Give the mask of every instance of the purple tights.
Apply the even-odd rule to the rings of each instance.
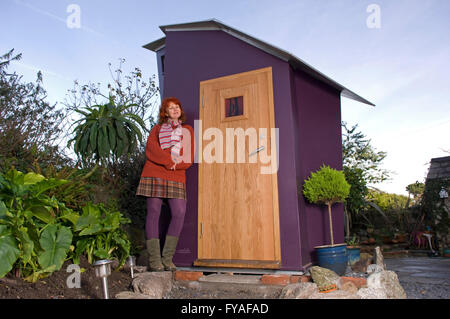
[[[159,221],[161,210],[162,198],[152,197],[147,197],[147,210],[146,225],[145,230],[147,239],[155,238],[159,238]],[[167,235],[178,237],[181,232],[184,220],[186,209],[186,200],[177,198],[169,198],[168,201],[170,208],[171,214],[171,218],[168,230]]]

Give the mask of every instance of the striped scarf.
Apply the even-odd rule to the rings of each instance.
[[[176,157],[180,157],[181,146],[182,126],[180,121],[174,120],[169,119],[168,122],[162,124],[159,134],[159,139],[161,148],[164,149],[171,148],[171,152],[172,156]]]

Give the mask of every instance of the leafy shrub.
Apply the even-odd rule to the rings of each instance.
[[[68,207],[72,209],[76,209],[83,206],[85,203],[93,200],[95,193],[94,191],[95,185],[90,182],[90,178],[95,172],[95,168],[89,171],[86,169],[80,169],[67,166],[57,169],[53,164],[43,169],[37,162],[34,166],[34,172],[43,176],[48,179],[66,180],[66,182],[58,187],[48,190],[47,194],[51,197],[53,196],[63,203]]]
[[[79,263],[79,259],[82,254],[86,254],[89,264],[93,262],[95,257],[102,259],[117,257],[122,266],[130,253],[130,243],[125,232],[120,227],[122,225],[130,222],[126,217],[125,219],[119,211],[108,211],[102,204],[96,205],[89,203],[82,209],[83,212],[76,222],[74,227],[76,234],[76,247],[73,258],[75,263]]]
[[[50,197],[49,192],[67,183],[66,180],[45,177],[39,174],[31,173],[24,174],[15,170],[11,170],[6,174],[0,174],[0,279],[13,269],[19,269],[25,280],[33,282],[50,274],[60,269],[65,260],[73,258],[75,262],[79,260],[80,254],[86,254],[91,263],[94,256],[100,258],[112,258],[117,257],[122,265],[130,250],[130,243],[120,226],[130,221],[122,217],[121,212],[106,210],[103,205],[96,205],[89,203],[82,209],[82,214],[67,207],[54,196]]]
[[[66,223],[78,216],[55,198],[43,194],[48,190],[64,184],[66,180],[46,179],[41,175],[33,173],[24,174],[15,170],[11,170],[0,178],[0,278],[11,270],[16,262],[19,269],[27,281],[35,281],[39,278],[60,269],[72,242],[72,232]]]
[[[67,111],[50,104],[46,100],[47,94],[42,85],[43,80],[42,73],[38,72],[36,82],[23,82],[22,77],[14,72],[9,72],[8,68],[11,61],[21,60],[21,54],[14,55],[11,50],[0,57],[0,170],[6,172],[12,166],[24,171],[30,169],[35,162],[39,162],[43,167],[52,164],[57,166],[66,164],[71,160],[61,152],[57,145],[64,133],[63,126]]]
[[[311,174],[311,177],[306,180],[303,187],[303,193],[310,203],[332,204],[345,201],[349,193],[350,186],[346,181],[345,176],[342,171],[338,171],[327,166],[323,165],[320,170]]]

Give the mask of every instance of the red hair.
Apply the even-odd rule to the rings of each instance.
[[[169,97],[163,99],[161,105],[160,111],[159,113],[158,124],[162,124],[166,122],[167,121],[169,117],[166,115],[168,107],[170,103],[171,102],[178,105],[179,106],[181,111],[181,115],[179,119],[184,124],[186,120],[186,116],[181,104],[181,102],[175,97]]]

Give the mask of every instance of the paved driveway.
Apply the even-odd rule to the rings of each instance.
[[[386,268],[396,272],[399,278],[401,284],[407,295],[408,299],[450,299],[450,258],[446,258],[438,257],[434,258],[426,257],[410,257],[406,258],[385,258]]]

